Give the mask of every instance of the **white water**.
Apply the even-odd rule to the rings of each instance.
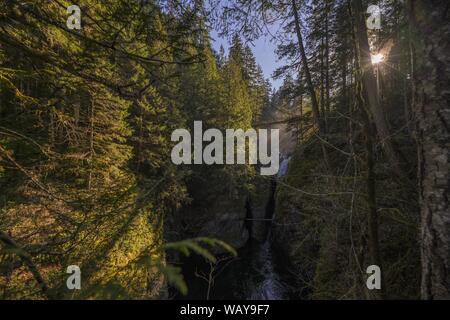
[[[270,241],[267,239],[265,243],[261,245],[260,250],[258,254],[258,259],[255,260],[262,264],[254,269],[258,274],[257,276],[263,279],[257,282],[251,290],[248,300],[280,300],[285,299],[285,287],[282,282],[278,274],[274,269],[273,260]]]
[[[282,261],[279,261],[279,257],[274,256],[271,240],[271,228],[269,228],[267,239],[262,243],[255,241],[250,241],[244,248],[240,250],[239,257],[223,270],[216,279],[212,292],[212,299],[233,299],[256,300],[280,300],[289,299],[290,291],[290,286],[283,269]],[[189,299],[203,299],[205,294],[205,282],[196,277],[189,282]],[[281,161],[280,168],[277,178],[278,179],[285,175],[287,171],[290,158],[283,157]]]
[[[261,280],[251,289],[250,300],[280,300],[285,299],[286,291],[282,281],[278,273],[274,269],[274,259],[272,253],[271,243],[270,240],[271,232],[270,230],[266,241],[261,245],[257,255],[256,262],[261,264],[254,270],[259,274]],[[283,158],[282,159],[277,176],[277,180],[286,174],[291,157]]]
[[[289,158],[282,158],[282,162],[281,162],[279,170],[277,174],[277,178],[281,178],[282,177],[286,174],[288,167],[289,162],[291,158],[292,157],[287,157]]]

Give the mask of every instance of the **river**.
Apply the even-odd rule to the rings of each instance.
[[[227,261],[222,261],[214,272],[214,281],[210,288],[209,299],[226,300],[282,300],[289,299],[291,295],[287,270],[281,262],[282,259],[277,259],[270,240],[269,239],[262,243],[252,240],[243,248],[238,251],[238,257]],[[211,267],[198,257],[191,257],[183,264],[183,271],[189,290],[188,295],[184,297],[178,296],[177,299],[187,299],[202,300],[207,298],[208,286],[208,281],[200,277],[200,275],[208,275]]]
[[[262,242],[252,239],[242,248],[238,252],[238,257],[233,259],[225,259],[217,264],[214,269],[201,258],[197,256],[186,259],[183,264],[183,273],[189,289],[188,295],[184,297],[177,295],[176,299],[186,299],[201,300],[205,299],[230,300],[283,300],[292,298],[288,268],[284,263],[284,259],[277,253],[271,240],[271,222],[269,222],[266,240]],[[290,158],[283,158],[280,165],[280,169],[277,178],[281,178],[286,172]],[[269,215],[273,217],[274,211]]]

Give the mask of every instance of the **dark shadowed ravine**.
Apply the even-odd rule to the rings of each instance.
[[[251,239],[246,246],[238,251],[238,257],[229,261],[225,261],[219,266],[215,275],[214,282],[210,290],[210,299],[229,299],[233,300],[237,299],[250,300],[280,300],[289,299],[291,295],[289,288],[287,276],[287,271],[281,262],[281,259],[277,259],[270,241],[261,243]],[[183,265],[183,272],[190,291],[187,296],[183,297],[179,296],[178,299],[206,299],[208,288],[208,282],[198,275],[208,273],[210,267],[200,259],[196,258],[188,258]]]
[[[208,299],[279,300],[284,300],[292,298],[292,292],[289,283],[289,271],[281,255],[277,253],[275,246],[271,240],[272,235],[271,230],[272,222],[268,220],[267,225],[266,239],[262,241],[250,239],[245,246],[238,251],[238,257],[233,259],[225,259],[218,264],[213,273],[213,277],[209,278],[211,266],[200,257],[191,257],[184,260],[182,265],[183,269],[183,274],[189,289],[188,295],[183,297],[177,294],[178,299]],[[277,178],[281,178],[286,172],[289,159],[283,157]],[[267,216],[272,219],[275,211],[273,195],[269,202]],[[252,223],[250,220],[250,229]]]

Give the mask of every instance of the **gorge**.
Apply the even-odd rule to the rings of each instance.
[[[276,190],[277,179],[281,179],[286,172],[289,161],[289,158],[282,157],[281,170],[276,178],[268,179],[258,188],[262,196],[258,199],[247,199],[245,204],[246,214],[244,218],[245,237],[246,241],[240,241],[243,245],[238,250],[237,258],[228,257],[225,253],[216,266],[206,263],[203,258],[193,257],[182,259],[183,274],[190,289],[188,295],[184,297],[177,295],[180,299],[218,299],[269,300],[279,300],[288,299],[292,295],[290,283],[292,279],[287,261],[273,240],[272,228],[274,219]],[[224,236],[222,229],[220,237]]]

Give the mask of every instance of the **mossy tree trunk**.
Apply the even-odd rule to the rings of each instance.
[[[448,0],[410,0],[408,3],[411,23],[416,34],[415,44],[417,57],[417,69],[414,75],[415,88],[414,99],[414,111],[417,122],[417,132],[419,167],[419,188],[421,199],[421,216],[422,224],[421,228],[422,282],[421,295],[423,299],[450,299],[450,172],[450,59],[450,5]]]

